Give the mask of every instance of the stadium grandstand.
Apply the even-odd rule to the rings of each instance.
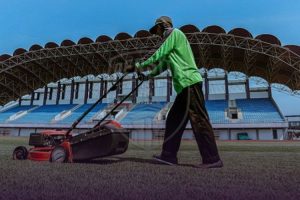
[[[4,54],[0,56],[0,93],[1,97],[0,102],[0,134],[19,136],[26,136],[33,132],[37,132],[42,129],[66,129],[87,109],[120,77],[125,66],[133,60],[142,58],[154,51],[161,45],[161,39],[144,30],[140,30],[133,37],[126,33],[118,33],[114,39],[104,35],[100,36],[94,41],[89,38],[82,38],[76,43],[70,40],[63,40],[60,45],[50,41],[43,47],[36,44],[30,47],[28,51],[22,48],[16,49],[12,56]],[[288,139],[288,123],[274,100],[272,96],[272,86],[282,90],[286,88],[296,93],[300,88],[300,47],[295,45],[281,46],[281,41],[274,36],[267,34],[258,35],[254,38],[250,32],[242,28],[236,28],[226,33],[224,29],[218,26],[209,26],[200,31],[198,27],[191,25],[186,25],[180,28],[186,35],[191,44],[197,64],[204,80],[203,89],[205,96],[206,106],[217,138],[221,140],[279,140]],[[113,113],[111,117],[119,122],[126,128],[131,130],[131,139],[141,139],[146,140],[159,139],[163,137],[166,116],[175,98],[176,94],[172,86],[172,75],[168,69],[158,76],[143,83],[140,88]],[[127,75],[117,89],[106,96],[84,119],[77,127],[78,133],[94,126],[112,107],[134,88],[137,83],[137,77],[134,73]],[[188,125],[183,137],[187,139],[193,139],[192,126]],[[259,80],[265,84],[258,84]]]

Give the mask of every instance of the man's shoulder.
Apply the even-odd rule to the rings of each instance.
[[[184,33],[179,29],[178,28],[174,28],[174,31],[173,29],[174,34],[178,35],[182,37],[186,37]]]
[[[183,32],[179,29],[178,28],[174,28],[173,31],[175,33],[183,34]]]

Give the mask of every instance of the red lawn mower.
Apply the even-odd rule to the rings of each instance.
[[[104,116],[95,126],[86,132],[73,136],[72,131],[89,112],[99,103],[104,99],[109,92],[116,90],[118,86],[127,74],[126,72],[122,77],[118,79],[106,93],[102,96],[87,110],[77,119],[67,131],[55,130],[45,130],[38,133],[34,133],[30,134],[29,145],[34,147],[28,150],[23,146],[17,146],[13,152],[13,159],[18,160],[23,160],[27,159],[35,161],[66,162],[86,161],[87,160],[114,155],[121,154],[127,150],[129,141],[129,131],[123,128],[118,122],[111,120],[106,120],[106,118],[126,100],[131,94],[137,90],[144,80],[144,74],[138,74],[139,83],[137,85],[132,91],[113,107],[111,111]]]

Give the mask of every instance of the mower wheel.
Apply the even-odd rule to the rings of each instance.
[[[68,156],[66,151],[64,147],[60,146],[56,146],[52,151],[50,157],[50,162],[62,163],[67,161],[68,160]]]
[[[15,148],[13,152],[13,160],[26,160],[28,156],[28,149],[27,151],[26,147],[22,146],[19,146]]]

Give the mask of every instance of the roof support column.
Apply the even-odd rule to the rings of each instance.
[[[44,92],[43,105],[46,105],[47,101],[48,93],[48,88],[47,84],[44,88]]]
[[[35,94],[34,90],[31,94],[30,106],[31,105],[32,107],[33,103]]]
[[[118,94],[122,94],[123,92],[123,81],[122,79],[118,85]]]
[[[102,95],[103,97],[104,91],[104,82],[103,78],[101,78],[100,85],[100,93],[99,97],[100,99]],[[102,99],[101,102],[99,103],[102,103]]]
[[[229,92],[228,79],[228,75],[226,71],[225,74],[225,78],[224,76],[225,80],[225,99],[228,100],[229,100]]]
[[[136,86],[136,79],[134,74],[132,77],[132,91]],[[132,98],[132,103],[136,103],[137,91],[137,89],[134,93],[133,91]]]
[[[89,96],[88,94],[89,99],[92,99],[93,97],[93,87],[94,83],[92,82],[90,82],[89,85]]]
[[[268,85],[268,97],[271,98],[272,98],[272,90],[270,82]]]
[[[20,96],[19,101],[19,106],[21,106],[22,102],[22,96]]]
[[[70,104],[73,104],[74,96],[74,88],[75,84],[74,80],[72,80],[71,85],[70,98]]]
[[[152,98],[154,95],[154,90],[155,92],[154,87],[154,78],[150,78],[149,81],[149,102],[152,103]]]
[[[106,99],[107,96],[106,94],[107,92],[108,81],[106,79],[104,82],[104,91],[103,96],[104,94]]]
[[[245,87],[246,93],[246,98],[249,99],[250,99],[250,88],[249,79],[247,76],[246,79]]]
[[[56,105],[60,104],[59,103],[61,91],[61,84],[62,83],[58,82],[57,93],[56,101]]]
[[[116,88],[116,92],[115,97],[116,101],[118,99],[118,95],[120,92],[120,84],[122,83],[119,83]],[[118,77],[116,80],[116,83],[119,79]]]
[[[208,100],[209,98],[209,82],[207,72],[205,71],[204,75],[204,79],[205,93],[205,100]]]
[[[167,102],[170,102],[171,89],[172,85],[171,87],[171,82],[170,77],[168,72],[167,76],[166,80],[167,78]]]
[[[88,89],[88,83],[89,85],[88,79],[86,79],[85,84],[85,89],[84,100],[84,104],[88,103],[87,102],[88,94],[89,90],[88,92],[89,87]]]

